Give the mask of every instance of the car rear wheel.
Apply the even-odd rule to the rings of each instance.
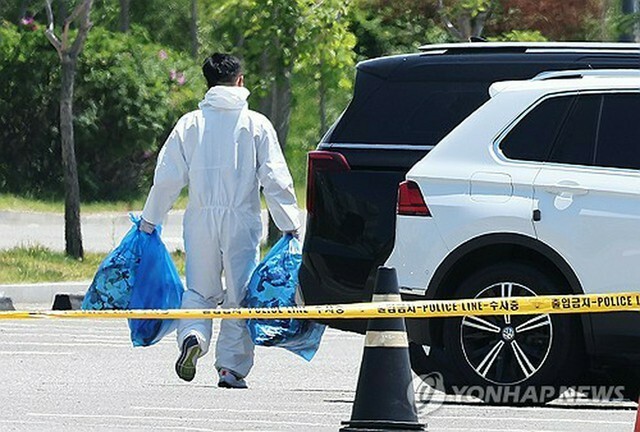
[[[465,391],[471,395],[495,404],[542,404],[557,397],[562,385],[571,385],[584,366],[584,352],[578,316],[538,314],[518,316],[514,315],[476,316],[448,319],[443,326],[445,351],[460,373],[464,382],[470,384]],[[550,274],[527,263],[515,262],[505,262],[482,268],[470,274],[454,289],[456,298],[501,298],[507,301],[509,297],[557,294],[561,292],[561,283]]]

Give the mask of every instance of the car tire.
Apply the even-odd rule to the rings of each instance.
[[[463,317],[447,319],[443,326],[443,340],[445,351],[451,362],[455,365],[467,386],[464,393],[493,404],[518,405],[540,405],[558,397],[564,386],[573,385],[585,366],[584,344],[579,318],[575,315],[548,315],[544,315]],[[452,289],[456,298],[476,298],[549,295],[562,293],[562,283],[549,272],[525,262],[511,261],[495,264],[473,271]]]

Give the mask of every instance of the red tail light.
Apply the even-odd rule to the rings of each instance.
[[[314,209],[315,187],[315,174],[319,172],[336,172],[349,171],[350,167],[345,157],[340,153],[325,151],[312,151],[308,153],[308,168],[307,191],[307,211],[312,214]]]
[[[397,210],[397,214],[401,215],[416,216],[431,216],[430,212],[427,206],[417,183],[410,181],[405,181],[399,184],[399,188]]]

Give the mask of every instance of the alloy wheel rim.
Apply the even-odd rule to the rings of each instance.
[[[523,315],[471,316],[463,317],[460,326],[460,341],[464,357],[467,363],[475,373],[485,380],[498,385],[513,385],[518,384],[532,377],[542,368],[551,350],[553,339],[553,325],[549,314]],[[499,302],[508,305],[509,297],[522,296],[538,296],[535,292],[523,285],[515,282],[500,282],[484,288],[475,298],[488,298],[493,297],[505,299]]]

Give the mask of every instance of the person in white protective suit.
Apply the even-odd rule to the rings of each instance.
[[[260,186],[275,223],[281,231],[297,235],[300,228],[299,213],[294,192],[292,179],[272,125],[266,117],[248,109],[247,99],[250,93],[245,87],[239,60],[231,55],[216,53],[206,59],[202,69],[209,88],[197,110],[186,114],[178,121],[159,154],[153,182],[142,215],[141,231],[151,232],[164,218],[183,188],[188,185],[189,198],[183,221],[183,230],[186,253],[186,290],[182,303],[182,309],[195,309],[237,307],[244,297],[248,281],[259,260],[259,243],[262,235]],[[244,320],[222,320],[216,346],[216,366],[219,376],[218,387],[246,388],[245,378],[253,365],[254,347]],[[208,351],[212,335],[212,320],[181,320],[178,327],[178,342],[181,352],[175,367],[180,378],[189,382],[195,377],[197,359]],[[224,270],[226,290],[223,289],[222,274]]]

